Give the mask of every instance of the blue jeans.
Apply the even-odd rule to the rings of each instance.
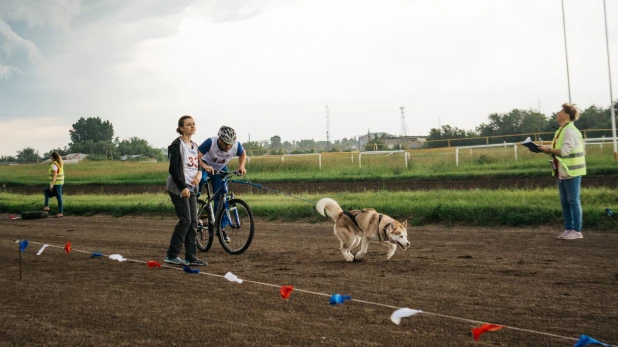
[[[218,192],[223,186],[223,178],[218,175],[213,175],[208,173],[204,171],[203,173],[203,177],[198,186],[199,192],[201,192],[203,186],[209,182],[210,180],[212,189],[211,193],[214,194]],[[218,205],[220,200],[220,196],[218,193],[213,200],[213,205],[215,218],[218,210]],[[226,219],[224,217],[223,222],[223,227],[226,227],[228,224]],[[227,167],[223,167],[220,171],[227,171]]]
[[[212,189],[211,192],[213,194],[217,193],[219,189],[223,187],[223,178],[218,175],[213,175],[208,173],[204,170],[202,179],[199,184],[198,190],[201,194],[202,187],[210,181]],[[213,201],[214,205],[214,213],[216,214],[220,197],[219,195],[216,195]],[[227,171],[227,167],[223,167],[220,171]]]
[[[58,204],[58,213],[63,213],[63,208],[62,189],[63,185],[54,185],[54,188],[57,192],[58,193],[56,197]],[[45,205],[43,206],[47,207],[49,206],[49,202],[50,196],[48,195],[49,189],[45,189],[47,190],[44,190],[45,201]]]
[[[563,212],[564,220],[564,230],[574,230],[581,233],[582,227],[582,210],[580,200],[580,194],[581,176],[577,176],[569,179],[558,179],[558,185]]]

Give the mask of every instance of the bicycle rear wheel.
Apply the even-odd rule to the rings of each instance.
[[[214,234],[214,228],[213,224],[210,220],[209,216],[210,216],[209,210],[210,206],[204,201],[198,199],[198,223],[196,239],[197,247],[201,252],[207,252],[211,247],[213,242]]]
[[[219,242],[225,251],[235,255],[240,254],[247,250],[251,243],[255,231],[254,218],[252,211],[245,201],[238,199],[232,199],[228,201],[228,209],[220,209],[217,216],[217,226]],[[226,235],[230,239],[226,242]]]

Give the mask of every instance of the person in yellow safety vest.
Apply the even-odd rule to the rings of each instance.
[[[541,146],[542,151],[552,156],[551,162],[553,170],[553,175],[558,177],[558,188],[563,211],[564,221],[564,231],[556,238],[567,240],[581,239],[583,236],[581,232],[582,228],[582,210],[580,200],[581,179],[586,173],[586,168],[584,142],[581,132],[575,127],[574,122],[579,118],[580,114],[574,104],[564,103],[562,108],[556,115],[556,119],[560,126],[554,136],[551,146]]]
[[[62,159],[58,153],[54,151],[51,153],[50,158],[52,162],[49,169],[49,187],[44,190],[45,200],[45,205],[43,209],[45,211],[49,211],[49,198],[55,196],[57,200],[58,204],[58,212],[56,216],[58,218],[63,217],[63,208],[62,189],[64,182],[64,169]]]

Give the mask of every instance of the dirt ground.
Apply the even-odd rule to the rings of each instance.
[[[209,263],[198,276],[169,268],[150,269],[143,263],[113,261],[107,258],[91,258],[89,253],[120,254],[127,258],[141,261],[156,260],[162,263],[175,220],[138,217],[113,218],[105,216],[71,217],[26,221],[9,219],[7,215],[0,215],[0,346],[64,345],[81,346],[180,346],[191,345],[218,346],[572,346],[582,333],[612,344],[618,343],[618,233],[587,231],[584,239],[572,241],[555,240],[560,228],[484,228],[429,226],[409,228],[412,247],[406,251],[399,249],[391,260],[385,260],[386,247],[371,244],[364,262],[344,263],[330,223],[307,224],[259,222],[253,244],[245,254],[234,256],[226,254],[217,243],[210,252],[199,254]],[[469,331],[478,324],[427,314],[404,319],[400,325],[393,324],[388,317],[394,310],[387,305],[416,309],[438,314],[500,324],[572,338],[553,337],[507,328],[484,335],[475,343]],[[62,247],[69,240],[74,251],[66,255],[61,249],[48,247],[40,256],[35,255],[42,245],[32,243],[22,255],[22,280],[18,270],[18,237]],[[351,295],[353,299],[382,304],[386,307],[351,300],[340,306],[329,306],[329,295],[335,293]],[[279,295],[279,285],[289,285],[318,294],[296,291],[285,301]],[[243,284],[229,282],[220,277],[229,271],[246,280]],[[274,286],[262,285],[247,281],[263,282]]]
[[[351,192],[358,192],[384,189],[394,191],[444,189],[473,189],[477,188],[492,189],[530,189],[552,187],[556,187],[556,179],[550,176],[532,177],[501,178],[491,177],[469,180],[454,180],[450,179],[434,180],[402,180],[368,181],[353,182],[349,181],[318,182],[264,183],[263,186],[291,194],[298,193]],[[78,186],[68,184],[63,189],[66,194],[124,194],[147,193],[162,193],[165,185],[84,185]],[[618,176],[612,175],[595,176],[589,175],[582,180],[582,187],[601,187],[618,188]],[[6,185],[0,187],[0,191],[31,194],[39,193],[46,187],[32,186],[16,186]],[[232,184],[233,192],[240,194],[249,192],[256,193],[264,193],[268,191],[262,189],[243,184]]]

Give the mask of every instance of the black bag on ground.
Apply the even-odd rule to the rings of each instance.
[[[31,211],[29,212],[22,212],[21,215],[21,219],[23,220],[36,219],[48,218],[49,214],[48,211]]]

